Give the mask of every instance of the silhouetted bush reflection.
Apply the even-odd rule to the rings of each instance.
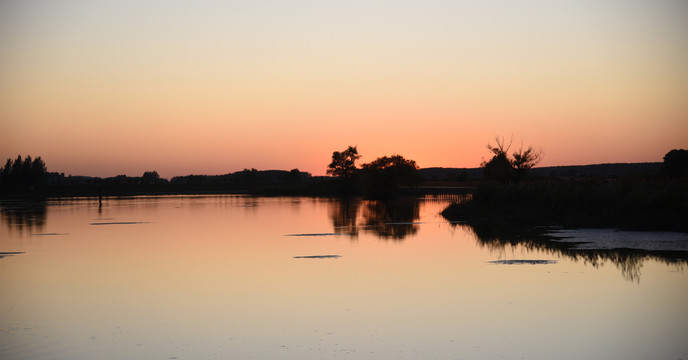
[[[335,200],[331,202],[328,210],[329,216],[333,224],[334,232],[338,234],[348,234],[354,238],[358,236],[359,231],[357,221],[358,212],[361,205],[361,200],[355,199],[343,199],[341,200]]]
[[[382,239],[390,239],[400,241],[409,236],[415,235],[418,231],[418,226],[415,222],[420,218],[419,201],[411,198],[402,198],[393,200],[385,201],[350,199],[334,200],[330,203],[329,214],[333,224],[334,232],[340,234],[347,234],[356,239],[361,231],[371,233]]]
[[[384,239],[402,240],[408,236],[415,235],[418,231],[418,225],[413,223],[419,219],[419,202],[413,199],[405,198],[392,201],[368,201],[362,212],[364,221],[365,229]]]

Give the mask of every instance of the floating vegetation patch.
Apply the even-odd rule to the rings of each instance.
[[[410,225],[425,224],[425,222],[388,222],[384,224],[387,225]]]
[[[492,264],[513,265],[534,265],[551,264],[555,264],[558,262],[555,260],[499,260],[495,261],[489,261],[488,263]]]
[[[1,259],[8,256],[16,255],[20,254],[24,254],[24,252],[0,252],[0,259]]]
[[[287,234],[283,236],[336,236],[345,235],[349,235],[351,234],[341,233],[305,233],[301,234]]]
[[[143,224],[148,222],[99,222],[97,223],[90,223],[90,225],[122,225],[139,224]]]
[[[342,256],[338,255],[312,255],[308,256],[295,256],[292,258],[303,259],[326,259],[339,258]]]
[[[598,250],[621,249],[629,249],[651,251],[688,251],[688,234],[679,232],[645,231],[622,231],[614,229],[589,229],[584,228],[580,229],[553,230],[545,234],[554,237],[554,241],[563,242],[576,243],[575,248],[581,250]]]

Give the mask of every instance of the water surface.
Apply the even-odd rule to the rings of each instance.
[[[57,200],[41,204],[4,204],[0,229],[0,359],[352,359],[688,359],[688,277],[683,260],[664,254],[568,248],[448,222],[437,214],[449,203],[447,198],[404,200],[394,203],[297,198],[271,198],[228,196],[175,196],[105,199],[100,207],[96,199]]]

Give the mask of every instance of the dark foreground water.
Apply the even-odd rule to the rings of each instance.
[[[168,196],[105,199],[100,207],[96,199],[50,201],[43,204],[4,204],[0,229],[0,359],[532,359],[688,359],[688,274],[685,261],[665,252],[599,250],[592,241],[608,244],[624,236],[635,244],[668,240],[685,245],[687,234],[635,234],[578,230],[552,230],[561,240],[550,244],[518,235],[502,235],[496,230],[449,223],[437,214],[448,204],[448,199],[403,200],[393,204],[365,201],[343,201],[303,198],[260,198],[240,196]],[[593,239],[576,247],[570,246],[577,236]]]

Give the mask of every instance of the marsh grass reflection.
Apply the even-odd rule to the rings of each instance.
[[[328,211],[335,233],[349,235],[352,239],[356,239],[361,231],[373,234],[381,239],[390,239],[396,241],[403,241],[406,237],[415,235],[419,228],[417,222],[420,217],[420,208],[418,200],[411,198],[401,198],[393,200],[372,200],[350,199],[334,200],[330,203]]]
[[[43,201],[34,201],[30,202],[20,202],[4,203],[0,205],[0,215],[4,224],[12,231],[16,231],[22,235],[42,232],[45,226],[47,217],[47,204]]]
[[[665,264],[681,271],[688,265],[688,253],[683,251],[655,251],[632,249],[579,249],[575,247],[583,242],[561,242],[553,241],[553,237],[546,235],[546,228],[539,227],[520,227],[509,224],[470,222],[472,223],[457,223],[452,225],[469,231],[474,234],[478,246],[488,249],[492,252],[503,252],[512,247],[519,246],[529,250],[571,259],[576,262],[580,261],[593,267],[598,268],[609,262],[615,265],[620,271],[625,280],[630,281],[640,282],[642,268],[645,261],[652,260]]]

